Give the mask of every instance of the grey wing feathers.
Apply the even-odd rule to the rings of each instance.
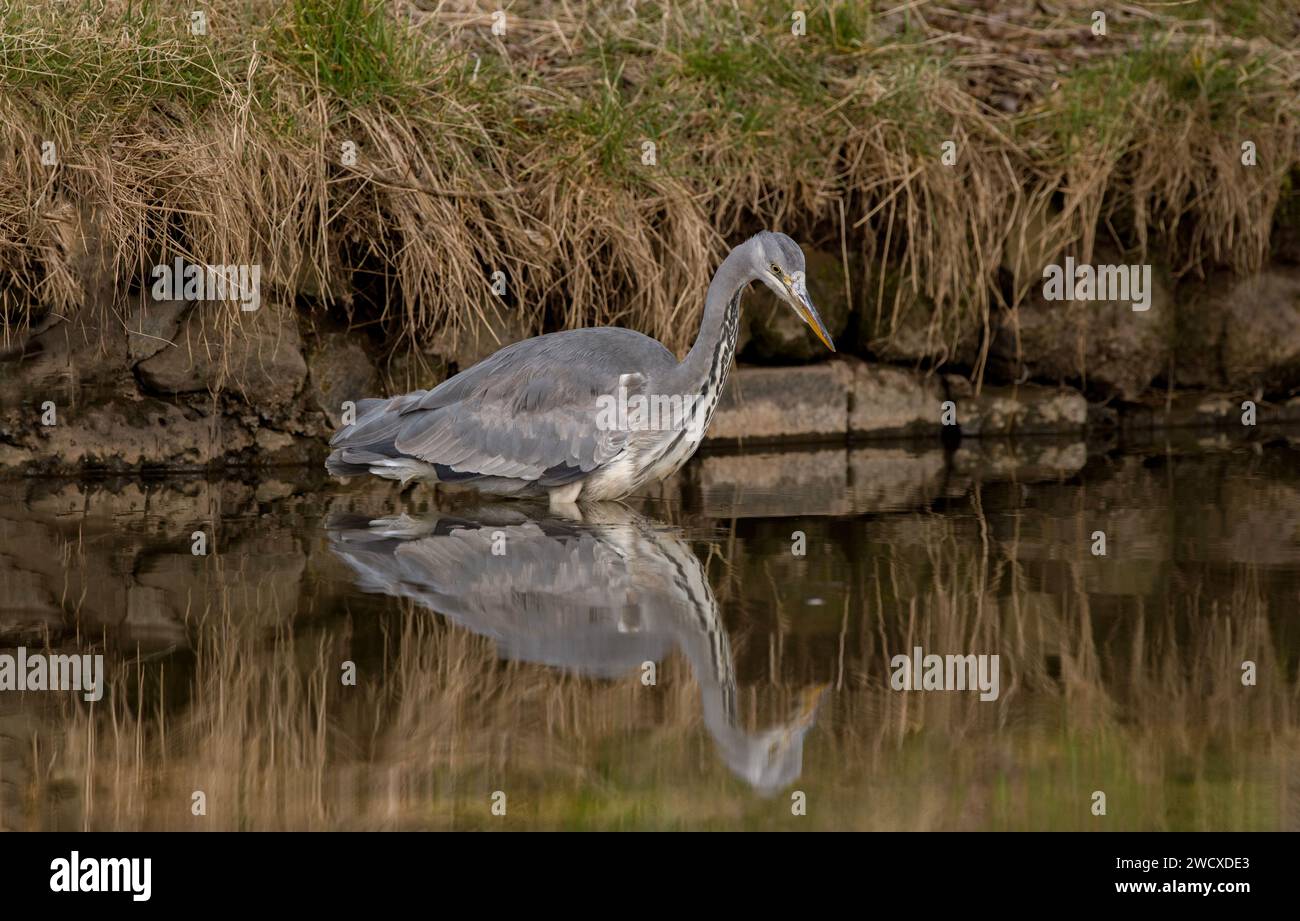
[[[657,341],[625,329],[606,328],[545,335],[509,346],[431,390],[415,392],[385,400],[365,400],[359,404],[357,422],[335,434],[329,466],[333,473],[350,473],[349,465],[364,466],[379,458],[412,457],[433,465],[440,480],[491,478],[556,486],[581,478],[618,455],[626,445],[627,433],[598,425],[601,395],[616,394],[621,375],[633,371],[658,371],[674,366],[675,358]]]

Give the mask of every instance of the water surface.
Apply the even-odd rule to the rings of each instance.
[[[296,467],[258,478],[31,479],[0,482],[0,648],[104,654],[108,692],[93,705],[68,692],[0,692],[0,827],[15,829],[689,828],[854,829],[1295,829],[1299,827],[1300,451],[1285,435],[1250,443],[1189,437],[1121,453],[1050,442],[967,444],[955,453],[903,445],[700,457],[655,495],[565,518],[541,506],[399,492],[386,483],[333,484]],[[932,654],[998,654],[1001,680],[995,701],[970,691],[902,691],[891,688],[891,657],[919,646]],[[206,556],[191,553],[195,531],[210,542]],[[1093,815],[1096,791],[1106,794],[1106,815]],[[1242,684],[1244,662],[1254,663],[1255,684]]]

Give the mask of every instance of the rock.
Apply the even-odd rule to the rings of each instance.
[[[944,380],[948,386],[948,396],[956,405],[957,422],[964,437],[1054,434],[1081,434],[1087,427],[1088,403],[1080,392],[1065,388],[1053,388],[1030,384],[1006,387],[985,386],[977,396],[969,381],[958,376],[949,376]]]
[[[129,356],[133,365],[156,354],[166,347],[176,347],[175,339],[182,319],[193,303],[182,301],[155,301],[146,290],[134,303],[128,321],[127,327]]]
[[[319,301],[326,301],[332,298],[351,304],[352,292],[347,270],[344,269],[342,260],[338,251],[333,251],[324,259],[325,269],[308,259],[300,260],[288,289],[296,295]]]
[[[1145,468],[1141,456],[1129,455],[1100,461],[1111,468],[1110,476],[1089,466],[1087,476],[1087,509],[1096,511],[1096,525],[1087,525],[1081,517],[1080,490],[1074,484],[1048,484],[1032,488],[1036,523],[1033,535],[1025,535],[1022,523],[1013,515],[989,523],[996,540],[1014,543],[1017,562],[1043,590],[1064,595],[1080,584],[1093,598],[1095,616],[1121,597],[1149,597],[1170,577],[1167,566],[1173,557],[1172,540],[1182,530],[1174,526],[1178,501],[1168,485]],[[1105,531],[1108,555],[1096,558],[1090,551],[1093,529]],[[1142,503],[1134,503],[1133,496],[1144,496]]]
[[[1032,285],[1041,288],[1043,266],[1053,261],[1068,242],[1066,225],[1060,220],[1060,210],[1052,207],[1048,199],[1040,199],[1028,207],[1022,219],[1013,225],[1003,247],[1001,267],[1012,279],[1013,291],[1022,296]]]
[[[332,425],[337,426],[341,423],[342,404],[346,401],[355,402],[363,398],[375,395],[375,369],[366,351],[351,335],[344,333],[332,333],[323,335],[308,357],[309,372],[308,393],[314,406],[326,414]]]
[[[34,635],[39,643],[90,636],[114,649],[145,652],[189,646],[190,630],[210,617],[273,623],[298,614],[306,554],[291,523],[264,514],[249,483],[189,477],[152,480],[134,477],[117,480],[0,479],[0,589],[13,603],[0,613],[0,642]],[[209,536],[208,557],[192,555],[190,534],[201,529]]]
[[[1222,538],[1215,542],[1225,559],[1244,567],[1275,567],[1292,571],[1300,564],[1300,491],[1293,483],[1280,483],[1262,478],[1228,480],[1223,483],[1224,504],[1217,509]]]
[[[859,351],[867,352],[883,361],[909,364],[956,365],[972,367],[978,359],[981,324],[974,312],[954,318],[946,326],[940,324],[936,307],[930,299],[907,284],[900,285],[897,273],[891,271],[881,292],[872,286],[857,324],[855,343]]]
[[[381,391],[385,394],[405,393],[418,389],[431,389],[450,376],[450,369],[446,360],[438,356],[424,353],[414,348],[408,348],[388,357],[381,369]]]
[[[910,370],[855,362],[848,430],[854,435],[867,437],[938,436],[941,425],[942,405],[945,399],[940,379]]]
[[[1088,403],[1087,426],[1089,430],[1097,433],[1106,432],[1112,432],[1119,427],[1121,419],[1119,409],[1112,405],[1097,403]]]
[[[782,440],[799,441],[835,440],[846,438],[850,391],[853,385],[855,363],[841,360],[816,365],[777,368],[737,367],[732,372],[705,437],[708,443],[769,443]]]
[[[1275,260],[1293,265],[1300,265],[1300,173],[1293,172],[1289,181],[1289,192],[1282,197],[1276,208],[1270,238],[1272,255]]]
[[[316,455],[324,452],[319,443],[311,439],[299,437],[289,433],[268,428],[262,427],[257,429],[254,440],[259,463],[270,465],[299,465],[306,464],[322,459]]]
[[[153,391],[170,394],[230,389],[259,409],[284,407],[302,388],[307,372],[296,321],[291,312],[264,305],[256,311],[240,311],[227,304],[196,303],[187,314],[178,332],[175,346],[168,346],[136,365],[141,381]]]
[[[66,627],[65,614],[42,574],[21,569],[12,561],[0,556],[0,591],[5,601],[0,613],[0,647],[18,646],[28,642],[41,642],[47,636],[58,636]],[[10,530],[6,526],[13,522],[2,522],[0,531]]]
[[[1084,441],[1043,438],[1018,440],[1006,439],[984,439],[963,443],[953,454],[952,462],[955,479],[968,478],[985,482],[1012,480],[1019,482],[1029,482],[1059,480],[1078,474],[1088,461],[1087,445]]]
[[[254,441],[259,451],[268,454],[273,454],[292,447],[295,441],[289,434],[268,429],[259,429],[254,437]]]
[[[116,242],[112,235],[105,232],[93,206],[84,201],[76,203],[64,200],[53,202],[41,216],[49,233],[55,258],[60,259],[79,288],[82,296],[77,300],[84,305],[111,304],[114,293]]]
[[[271,478],[259,480],[255,490],[255,500],[259,503],[268,503],[292,496],[301,487],[297,483],[287,480]]]
[[[428,344],[429,351],[455,365],[458,370],[465,370],[507,345],[530,337],[533,333],[517,312],[494,300],[483,305],[482,311],[469,311],[463,328],[440,331]]]
[[[1179,309],[1176,352],[1174,358],[1174,380],[1177,385],[1187,387],[1232,387],[1274,394],[1285,393],[1300,386],[1300,267],[1275,266],[1245,278],[1222,274],[1189,291]]]
[[[31,451],[16,446],[0,444],[0,470],[11,469],[21,469],[32,463],[35,459]]]
[[[132,582],[127,589],[125,618],[118,626],[125,638],[145,650],[188,647],[189,643],[184,621],[186,611],[160,587]]]
[[[78,407],[64,414],[57,425],[42,428],[22,445],[23,454],[8,459],[8,464],[34,471],[70,471],[82,468],[123,469],[153,466],[192,468],[209,466],[250,446],[251,438],[233,419],[202,416],[165,401],[148,397],[96,406]]]
[[[749,338],[738,342],[738,353],[744,360],[762,363],[820,361],[829,354],[825,346],[786,302],[780,300],[762,283],[754,283],[743,306]],[[847,328],[851,310],[844,286],[844,268],[840,256],[816,250],[806,253],[806,282],[814,303],[834,342],[838,342]]]
[[[941,448],[873,447],[856,447],[849,453],[849,476],[848,495],[852,514],[871,514],[925,507],[941,493],[947,467],[945,453]]]
[[[1250,431],[1245,422],[1247,398],[1238,394],[1182,392],[1174,394],[1170,399],[1153,395],[1135,405],[1127,407],[1120,417],[1121,426],[1126,433],[1147,429],[1210,428],[1244,432]],[[1255,425],[1281,424],[1300,421],[1300,397],[1283,403],[1255,400]]]
[[[700,460],[698,476],[701,510],[708,516],[722,518],[770,517],[849,514],[847,448],[840,447],[816,450],[710,455]]]
[[[1133,311],[1133,300],[1049,301],[1044,298],[1042,282],[1034,285],[1017,310],[998,317],[990,346],[989,371],[995,380],[1022,381],[1029,377],[1056,384],[1077,383],[1090,393],[1133,400],[1139,397],[1156,377],[1166,369],[1173,326],[1172,298],[1162,270],[1153,266],[1149,309]],[[1118,254],[1106,247],[1097,247],[1092,265],[1122,264]]]
[[[1014,480],[1019,483],[1061,480],[1081,472],[1088,459],[1087,446],[1080,440],[1040,438],[1022,440],[996,439],[969,442],[950,455],[941,447],[901,444],[761,452],[708,454],[693,469],[704,515],[716,518],[875,515],[925,508],[940,496],[958,497],[967,493],[975,482]]]
[[[60,409],[84,399],[117,394],[135,389],[127,359],[127,339],[124,327],[108,308],[85,306],[64,320],[52,315],[0,364],[0,406],[17,406],[26,401],[38,406],[46,400],[54,401]]]
[[[281,531],[267,534],[254,534],[228,543],[221,551],[226,568],[219,584],[213,586],[214,593],[218,591],[233,614],[242,620],[267,625],[288,623],[297,615],[302,597],[301,585],[308,558],[290,532]]]

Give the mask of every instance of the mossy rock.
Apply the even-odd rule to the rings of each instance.
[[[1224,387],[1252,391],[1258,389],[1269,395],[1285,395],[1300,386],[1300,268],[1278,264],[1246,278],[1225,273],[1213,277],[1205,283],[1181,288],[1175,341],[1174,380],[1177,385],[1195,387]]]
[[[981,326],[973,309],[943,316],[932,300],[899,276],[897,268],[889,268],[881,284],[870,283],[864,306],[855,319],[854,330],[854,346],[857,352],[886,362],[973,367],[978,355]]]
[[[1168,274],[1160,265],[1152,265],[1149,301],[1145,309],[1140,309],[1133,299],[1047,300],[1041,286],[1035,287],[1015,311],[1003,313],[996,321],[989,352],[989,373],[994,381],[1021,381],[1029,378],[1054,384],[1079,384],[1094,396],[1136,400],[1168,366],[1174,331],[1174,303]],[[1105,245],[1095,247],[1092,266],[1131,264],[1121,254]]]

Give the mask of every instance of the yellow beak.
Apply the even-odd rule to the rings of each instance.
[[[811,327],[814,333],[827,348],[833,352],[835,348],[828,330],[814,307],[806,287],[806,283],[802,273],[796,273],[794,277],[785,279],[791,298],[791,302],[800,318]]]

